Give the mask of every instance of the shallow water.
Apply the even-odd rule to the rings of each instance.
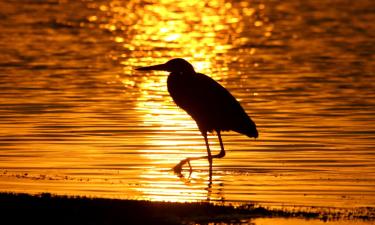
[[[229,203],[256,203],[276,206],[375,207],[375,84],[374,35],[375,5],[372,0],[348,1],[270,1],[140,1],[35,1],[0,1],[0,190],[32,193],[47,192],[59,194],[98,196],[102,197],[178,201],[207,201]],[[232,132],[224,134],[223,138],[227,153],[225,159],[215,160],[212,182],[209,181],[206,160],[193,162],[194,171],[189,178],[187,168],[182,179],[170,169],[184,157],[205,155],[204,141],[191,118],[183,111],[175,106],[166,89],[167,74],[163,72],[142,73],[134,71],[135,67],[162,63],[174,57],[181,57],[191,61],[197,71],[210,75],[228,89],[239,101],[258,126],[260,136],[256,141]],[[215,135],[210,135],[210,142],[214,151],[220,150]]]

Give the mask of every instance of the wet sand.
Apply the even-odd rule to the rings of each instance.
[[[13,224],[78,224],[83,225],[88,224],[92,225],[99,224],[206,224],[210,223],[231,224],[271,224],[277,221],[281,221],[285,224],[295,224],[301,222],[306,222],[303,224],[320,224],[320,222],[335,222],[332,224],[340,224],[341,220],[347,222],[344,224],[370,224],[375,221],[375,209],[367,208],[366,214],[349,212],[345,213],[336,211],[314,212],[307,210],[284,210],[268,209],[260,206],[248,205],[239,207],[216,205],[208,203],[183,203],[161,202],[96,198],[64,196],[57,196],[46,193],[36,195],[9,193],[0,193],[0,211],[2,215],[2,220],[11,222]]]

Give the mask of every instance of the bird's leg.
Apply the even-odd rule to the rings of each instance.
[[[194,157],[189,157],[185,159],[180,161],[177,165],[173,167],[174,172],[178,174],[179,175],[181,175],[182,168],[187,162],[188,164],[190,169],[190,173],[192,173],[192,167],[190,163],[191,160],[208,159],[209,163],[209,167],[210,175],[212,172],[212,161],[213,155],[212,157],[208,142],[207,133],[203,133],[202,131],[202,134],[204,137],[207,149],[208,156]]]
[[[203,137],[204,135],[205,142],[207,149],[207,156],[195,157],[189,157],[185,159],[180,161],[173,169],[177,174],[181,175],[182,168],[187,162],[189,166],[190,175],[192,172],[192,167],[190,162],[191,160],[208,159],[209,163],[209,173],[211,177],[212,175],[212,159],[215,158],[222,158],[226,155],[220,131],[217,131],[217,133],[221,149],[219,153],[215,155],[212,155],[210,150],[208,141],[207,134],[202,132]]]
[[[219,153],[220,154],[214,155],[213,154],[212,158],[223,158],[225,155],[224,145],[223,144],[220,131],[218,129],[217,133],[220,144],[221,150]]]
[[[211,150],[210,150],[207,136],[207,132],[203,132],[205,133],[202,132],[203,137],[204,136],[206,146],[207,150],[207,157],[209,164],[209,175],[212,176],[212,157]]]

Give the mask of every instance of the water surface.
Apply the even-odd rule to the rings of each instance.
[[[343,0],[321,1],[233,1],[143,1],[139,0],[123,1],[34,1],[0,1],[0,190],[32,193],[49,192],[57,194],[83,195],[116,198],[179,201],[207,201],[229,203],[256,203],[274,206],[375,207],[375,84],[374,35],[375,6],[372,0],[348,1]],[[189,60],[198,71],[209,75],[231,91],[259,127],[260,137],[256,140],[231,132],[224,134],[223,139],[227,154],[224,159],[214,160],[213,182],[209,182],[206,160],[193,162],[194,171],[190,177],[186,169],[183,179],[175,175],[170,169],[182,159],[189,156],[200,156],[206,153],[204,142],[193,120],[182,110],[175,106],[166,89],[167,74],[163,72],[142,73],[134,71],[135,67],[161,63],[177,56]],[[218,141],[213,133],[209,138],[213,151],[219,151]]]

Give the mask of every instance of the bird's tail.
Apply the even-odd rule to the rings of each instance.
[[[255,128],[250,132],[246,133],[247,136],[250,137],[258,138],[259,134],[256,128]]]
[[[250,121],[246,122],[248,123],[242,124],[246,126],[241,127],[243,128],[237,129],[235,131],[243,134],[249,137],[258,138],[259,134],[256,127],[255,123],[249,118]]]
[[[249,137],[251,137],[258,138],[259,134],[255,126],[253,127],[249,127],[251,128],[247,130],[246,133],[243,133]]]

